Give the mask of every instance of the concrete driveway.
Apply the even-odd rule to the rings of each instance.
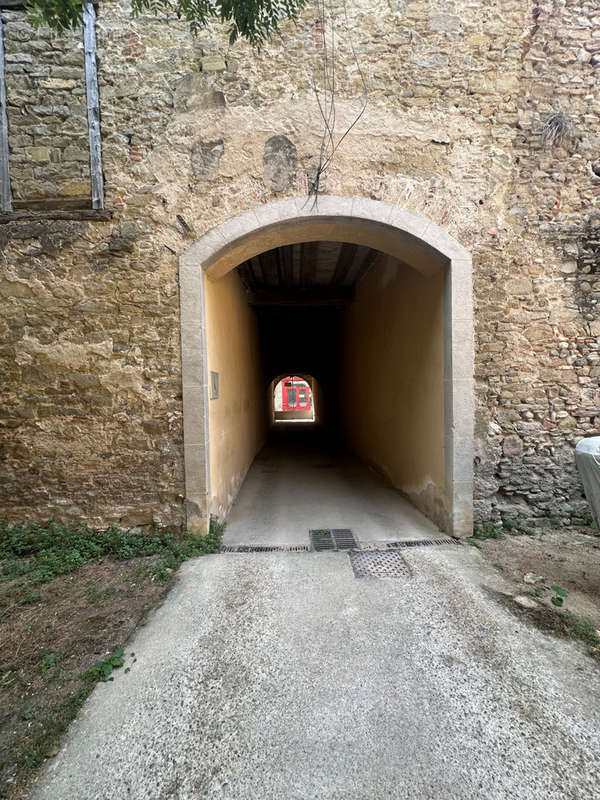
[[[359,541],[376,541],[433,538],[443,536],[435,525],[397,491],[390,486],[376,473],[360,462],[321,430],[299,429],[300,424],[290,431],[288,425],[273,431],[267,443],[252,464],[228,517],[224,544],[279,545],[307,545],[309,529],[338,528],[351,529]]]
[[[578,645],[556,639],[523,625],[491,597],[490,590],[502,588],[501,577],[483,565],[479,553],[468,547],[446,546],[402,550],[413,575],[395,579],[355,579],[346,553],[221,554],[184,564],[174,590],[128,647],[138,657],[130,672],[98,686],[68,735],[66,746],[50,763],[33,796],[39,800],[231,798],[237,800],[329,800],[513,798],[540,800],[595,797],[600,785],[600,668]]]

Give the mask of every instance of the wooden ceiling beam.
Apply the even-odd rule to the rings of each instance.
[[[289,245],[279,248],[281,258],[282,276],[282,285],[290,288],[293,284],[293,245]]]
[[[357,271],[352,284],[357,284],[367,273],[375,263],[377,259],[381,254],[381,251],[373,249],[368,249]]]
[[[355,258],[358,246],[355,244],[345,242],[342,243],[339,251],[334,273],[331,283],[334,285],[338,285],[343,284],[346,280]]]
[[[262,271],[261,265],[258,258],[254,256],[247,262],[250,266],[256,285],[260,285],[264,283],[264,277]]]
[[[279,279],[277,261],[274,251],[270,250],[262,253],[257,257],[260,265],[263,277],[263,284],[266,286],[279,286]]]
[[[275,306],[343,306],[350,302],[354,295],[353,287],[307,287],[258,289],[250,295],[249,300],[250,305]]]
[[[238,266],[238,270],[243,285],[247,291],[252,292],[256,291],[257,285],[252,267],[249,261],[246,261]]]
[[[300,276],[300,283],[301,287],[309,287],[315,283],[317,269],[319,242],[315,241],[311,242],[305,242],[301,244],[300,263],[301,267]]]

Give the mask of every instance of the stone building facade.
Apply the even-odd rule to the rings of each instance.
[[[181,21],[147,16],[131,19],[126,3],[103,0],[98,8],[97,32],[105,213],[86,211],[88,175],[82,37],[35,32],[20,11],[2,9],[6,56],[6,83],[14,209],[0,218],[0,350],[2,378],[0,515],[13,519],[84,519],[93,524],[185,524],[178,259],[201,235],[240,212],[287,196],[306,196],[315,179],[323,127],[312,85],[323,47],[321,22],[308,8],[298,25],[283,25],[283,37],[255,53],[244,43],[228,46],[226,33],[215,25],[194,40]],[[345,7],[336,3],[336,136],[345,131],[360,110],[365,75],[369,105],[337,151],[319,186],[325,194],[376,199],[420,214],[449,232],[473,257],[475,336],[475,399],[474,507],[476,520],[518,517],[537,525],[549,518],[580,519],[587,509],[573,461],[575,443],[600,429],[600,70],[600,12],[594,0],[500,0],[474,3],[466,0],[356,0]]]

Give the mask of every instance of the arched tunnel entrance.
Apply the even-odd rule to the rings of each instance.
[[[234,537],[241,531],[255,543],[261,542],[261,529],[272,543],[288,543],[284,520],[290,519],[305,538],[309,527],[352,527],[359,539],[410,537],[440,528],[457,536],[468,535],[472,526],[473,335],[470,260],[467,251],[429,221],[383,203],[321,197],[317,204],[294,197],[244,213],[208,233],[182,257],[180,267],[187,527],[205,530],[210,514],[229,518]],[[275,425],[274,390],[276,383],[287,377],[291,396],[306,380],[317,412],[314,426]]]

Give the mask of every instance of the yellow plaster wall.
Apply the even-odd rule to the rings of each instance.
[[[254,313],[248,303],[237,271],[233,270],[217,281],[206,280],[205,297],[207,333],[207,350],[208,370],[219,372],[219,399],[209,400],[209,441],[210,453],[211,513],[223,518],[227,513],[238,492],[249,466],[265,440],[267,423],[266,394],[263,383],[257,322]]]
[[[340,409],[340,417],[347,442],[361,458],[374,466],[388,478],[392,485],[406,493],[417,506],[437,522],[443,519],[445,480],[444,476],[443,305],[443,276],[441,272],[428,277],[381,254],[376,264],[356,288],[356,297],[345,313],[342,324],[341,384],[344,388]]]

